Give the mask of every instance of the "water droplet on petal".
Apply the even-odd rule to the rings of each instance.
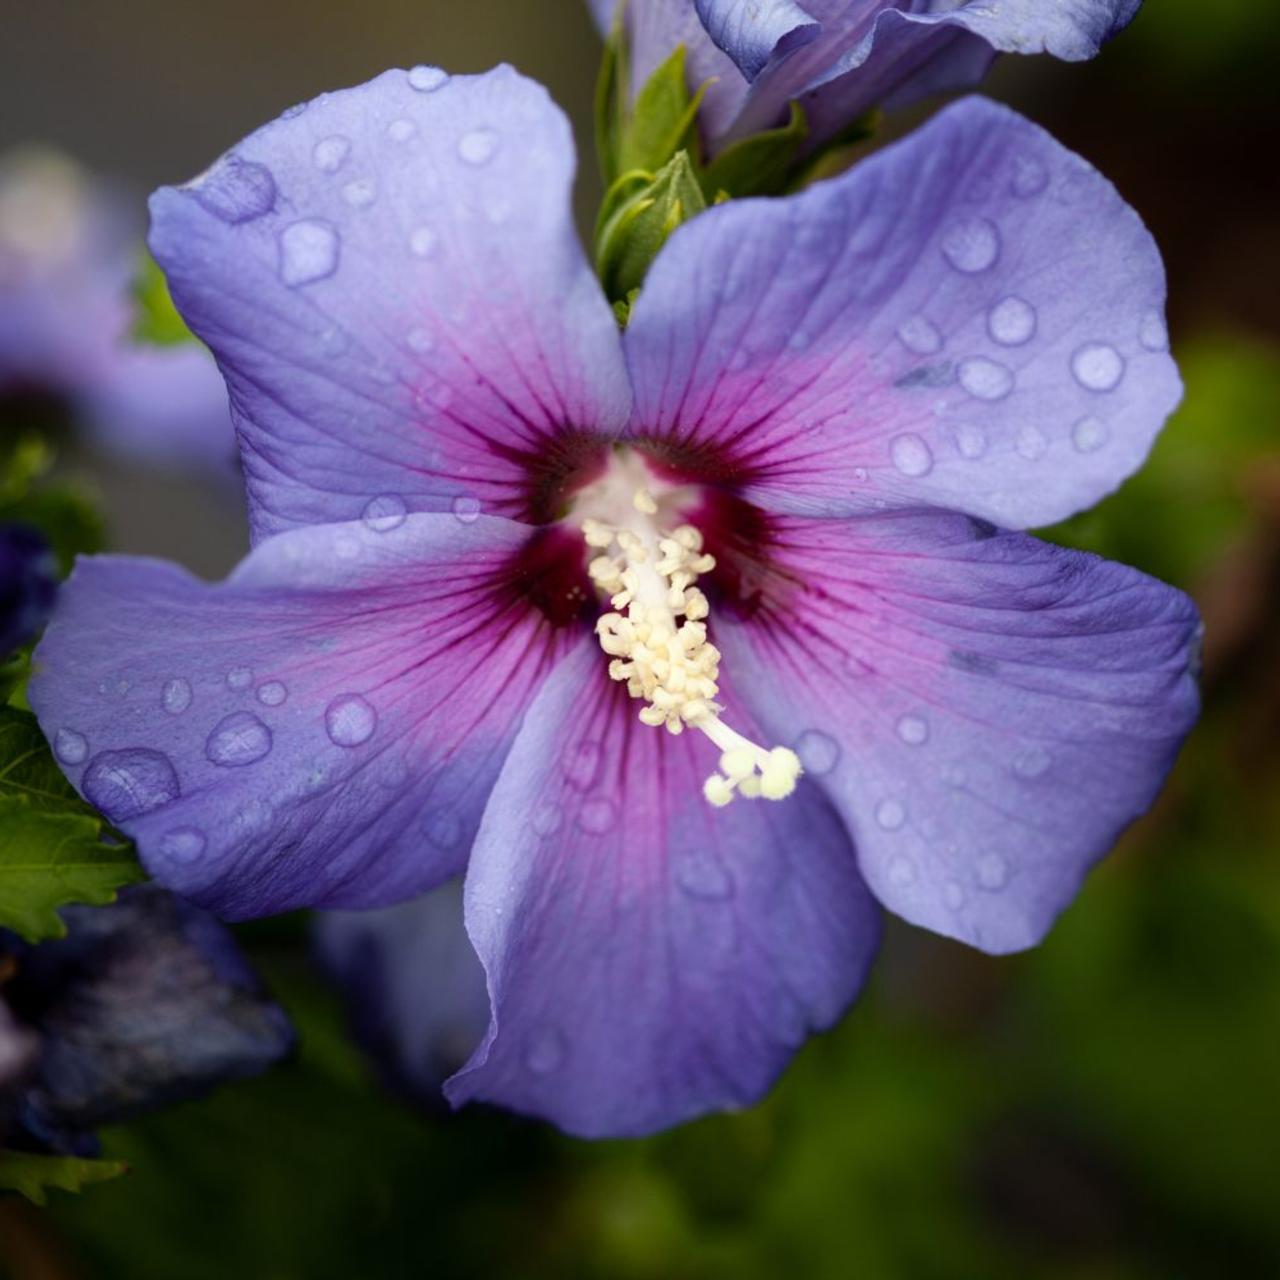
[[[341,190],[342,197],[347,204],[354,208],[366,208],[372,205],[377,197],[377,184],[372,178],[359,178],[346,183]]]
[[[975,871],[978,884],[984,889],[997,892],[1007,884],[1009,877],[1009,866],[1004,857],[997,853],[985,853],[978,858],[975,864]]]
[[[888,875],[891,883],[900,886],[910,885],[916,878],[916,868],[910,860],[901,856],[897,856],[890,861],[888,868]]]
[[[1125,370],[1125,360],[1115,348],[1106,343],[1092,343],[1079,348],[1072,357],[1071,365],[1072,373],[1081,386],[1096,392],[1107,392],[1119,385]]]
[[[244,159],[234,154],[227,154],[187,186],[201,206],[225,222],[235,225],[250,221],[271,212],[276,200],[276,185],[271,173],[265,166]]]
[[[185,678],[175,677],[166,682],[162,690],[162,704],[167,712],[175,715],[184,712],[190,705],[192,701],[192,689],[190,684]]]
[[[73,730],[63,728],[58,730],[55,736],[53,745],[54,753],[60,762],[67,765],[77,765],[83,762],[88,754],[88,744],[85,736]]]
[[[563,823],[563,812],[560,806],[553,802],[548,802],[541,805],[535,813],[531,824],[535,834],[543,839],[559,830]]]
[[[157,751],[141,748],[100,752],[91,760],[80,782],[86,797],[112,821],[121,822],[150,812],[177,798],[181,794],[178,779],[170,758]]]
[[[437,236],[434,230],[426,226],[421,226],[414,230],[409,239],[410,251],[416,256],[424,259],[430,257],[434,251],[437,243]]]
[[[478,166],[488,163],[497,151],[499,140],[498,134],[493,129],[477,129],[464,134],[458,144],[458,154],[468,164]]]
[[[321,220],[303,219],[290,225],[279,234],[280,252],[279,273],[282,280],[288,287],[297,287],[327,278],[334,273],[338,265],[340,244],[338,233],[332,225]]]
[[[1022,298],[1010,295],[998,303],[988,312],[987,323],[988,333],[995,342],[1010,347],[1023,345],[1034,336],[1037,328],[1037,314],[1034,308]]]
[[[819,730],[811,729],[801,734],[795,745],[795,750],[800,759],[805,772],[813,776],[823,776],[830,773],[840,760],[841,750],[839,743],[829,735]]]
[[[390,139],[396,142],[405,142],[412,138],[417,132],[417,127],[412,121],[402,118],[391,121],[387,128],[387,134]]]
[[[892,831],[901,828],[906,818],[906,811],[902,804],[895,800],[889,799],[881,802],[877,807],[875,816],[877,822],[883,829]]]
[[[976,460],[980,458],[986,453],[988,446],[988,439],[983,429],[967,424],[956,427],[954,435],[957,449],[961,456],[969,460]]]
[[[312,154],[313,162],[324,173],[334,173],[340,168],[350,152],[351,146],[350,141],[342,135],[333,135],[322,139],[315,144]]]
[[[1040,777],[1050,768],[1051,758],[1047,750],[1038,745],[1031,745],[1021,752],[1015,759],[1013,764],[1014,772],[1019,776],[1026,779],[1032,779]]]
[[[205,834],[195,827],[187,826],[174,829],[164,834],[160,843],[162,853],[171,860],[186,864],[192,863],[202,855],[206,848],[207,842]]]
[[[978,274],[992,267],[999,257],[1001,245],[1000,233],[995,224],[984,218],[973,218],[954,224],[943,237],[941,244],[943,255],[953,268],[965,274]]]
[[[264,706],[275,707],[281,705],[286,701],[288,694],[287,686],[279,681],[268,681],[259,687],[256,695],[258,699]]]
[[[1038,160],[1029,156],[1015,157],[1013,165],[1013,173],[1010,185],[1011,193],[1020,198],[1030,198],[1042,193],[1048,185],[1049,177],[1046,167]]]
[[[1164,319],[1159,311],[1153,309],[1145,312],[1140,321],[1138,337],[1141,344],[1148,351],[1166,351],[1169,345],[1168,330]]]
[[[212,763],[224,767],[242,767],[255,763],[268,755],[272,748],[272,734],[265,724],[249,711],[231,713],[218,722],[206,741],[205,754]]]
[[[372,531],[378,533],[390,532],[402,526],[407,518],[407,504],[403,498],[395,494],[382,494],[374,497],[366,505],[362,514],[363,524]]]
[[[417,65],[408,72],[408,82],[417,91],[427,93],[434,92],[449,82],[449,74],[439,67],[428,65]]]
[[[715,857],[704,851],[696,854],[688,853],[677,856],[675,863],[675,878],[680,888],[692,898],[710,901],[721,901],[732,897],[734,890],[733,883],[728,873]]]
[[[429,841],[437,848],[446,852],[457,847],[463,838],[463,826],[456,814],[445,812],[432,814],[424,824],[423,831]]]
[[[898,339],[913,353],[923,355],[936,354],[943,346],[942,336],[936,326],[925,317],[917,315],[909,318],[901,323],[897,329]]]
[[[1018,454],[1025,459],[1032,461],[1037,460],[1043,456],[1048,448],[1048,441],[1044,434],[1039,428],[1032,426],[1027,426],[1020,429],[1015,440],[1015,448]]]
[[[580,791],[590,790],[596,782],[603,762],[603,750],[599,742],[591,740],[574,743],[566,752],[562,762],[562,768],[569,785]]]
[[[905,433],[895,437],[891,442],[890,451],[893,464],[900,473],[909,477],[920,477],[928,474],[933,468],[933,457],[928,445],[919,435],[912,433]]]
[[[908,714],[901,717],[897,723],[897,732],[900,739],[908,745],[921,745],[927,741],[929,734],[929,727],[927,721],[921,716]]]
[[[377,714],[372,705],[360,695],[349,693],[337,697],[328,706],[325,713],[325,726],[329,737],[336,745],[346,748],[353,748],[366,742],[374,733],[377,723]]]
[[[1094,452],[1106,444],[1109,438],[1109,431],[1106,425],[1098,419],[1090,416],[1082,419],[1075,424],[1072,433],[1072,442],[1077,451],[1083,453]]]
[[[527,1039],[524,1046],[523,1057],[525,1065],[529,1071],[537,1075],[547,1075],[558,1069],[564,1061],[567,1049],[563,1034],[555,1027],[545,1026],[532,1032]]]
[[[251,669],[247,667],[238,667],[230,670],[226,676],[226,685],[233,690],[242,690],[249,687],[253,680],[253,674]]]
[[[983,357],[974,357],[962,361],[959,367],[959,381],[964,390],[976,398],[986,401],[994,401],[1006,397],[1014,387],[1014,376],[1011,370],[1004,365]]]
[[[463,494],[455,498],[452,503],[452,512],[459,521],[465,524],[470,524],[477,520],[481,512],[481,503],[475,496]]]
[[[616,822],[616,808],[611,798],[604,796],[597,796],[586,800],[580,808],[577,821],[580,828],[588,834],[604,834],[613,828]]]

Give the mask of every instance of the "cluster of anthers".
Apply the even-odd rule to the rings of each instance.
[[[649,489],[639,488],[631,500],[635,515],[618,526],[593,518],[581,525],[587,545],[598,553],[588,565],[589,575],[616,610],[600,617],[595,628],[602,649],[610,656],[609,673],[613,680],[626,683],[630,696],[646,703],[638,715],[644,724],[678,734],[688,727],[701,731],[720,749],[719,770],[704,781],[703,792],[709,803],[722,808],[736,795],[781,800],[793,792],[802,769],[797,755],[787,748],[765,749],[738,733],[720,719],[721,707],[715,702],[720,653],[707,637],[708,602],[695,580],[715,567],[714,558],[704,552],[702,534],[688,523],[664,535],[653,520],[659,508]]]

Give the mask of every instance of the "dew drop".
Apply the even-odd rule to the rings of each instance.
[[[446,852],[455,848],[460,844],[463,836],[463,825],[457,815],[449,812],[433,814],[424,824],[423,831],[430,843],[438,849]]]
[[[1013,388],[1014,376],[1011,370],[1004,365],[983,357],[974,357],[962,361],[959,367],[959,381],[965,391],[976,398],[986,401],[1000,400],[1007,396]]]
[[[382,494],[374,497],[365,506],[362,515],[362,521],[367,528],[376,533],[386,533],[401,527],[407,519],[407,504],[403,498],[395,494]]]
[[[523,1058],[526,1068],[535,1075],[546,1075],[555,1071],[563,1064],[567,1049],[563,1034],[556,1027],[544,1026],[533,1031],[526,1040],[523,1052]]]
[[[1049,180],[1048,171],[1040,161],[1030,156],[1015,157],[1013,165],[1013,173],[1010,184],[1010,189],[1015,196],[1025,199],[1041,194],[1047,187]]]
[[[1125,371],[1125,360],[1115,348],[1106,343],[1091,343],[1079,348],[1072,357],[1071,364],[1072,373],[1081,386],[1094,392],[1109,392],[1119,385]]]
[[[680,889],[692,898],[709,901],[721,901],[732,897],[734,890],[733,883],[727,871],[713,856],[705,852],[697,854],[686,854],[677,858],[675,868],[675,878]]]
[[[165,833],[160,842],[161,852],[168,858],[179,863],[190,864],[201,856],[207,847],[205,834],[195,827],[187,826],[173,829]]]
[[[340,242],[336,229],[328,223],[320,220],[304,219],[290,225],[279,234],[280,252],[279,272],[281,280],[289,287],[297,287],[325,279],[334,273],[338,265]]]
[[[100,752],[91,760],[82,777],[81,784],[87,798],[113,821],[120,822],[148,813],[178,798],[181,792],[177,776],[170,759],[158,751],[142,748]]]
[[[369,207],[374,203],[377,197],[377,187],[375,181],[370,178],[359,178],[348,182],[342,187],[341,192],[344,201],[351,207],[360,209]]]
[[[386,131],[389,138],[393,141],[403,143],[412,138],[417,132],[417,126],[411,121],[400,117],[389,124]]]
[[[1159,311],[1153,309],[1145,312],[1140,321],[1138,335],[1140,344],[1147,350],[1155,352],[1166,351],[1170,345],[1166,323]]]
[[[536,811],[531,824],[535,834],[541,838],[545,838],[555,833],[563,824],[563,811],[559,805],[553,802],[543,803]]]
[[[908,714],[901,717],[897,723],[897,732],[900,739],[906,744],[915,746],[924,744],[927,740],[929,735],[929,729],[928,722],[921,716]]]
[[[1048,752],[1042,747],[1038,745],[1032,745],[1023,750],[1015,759],[1013,763],[1014,772],[1020,777],[1027,779],[1034,779],[1042,776],[1049,768],[1051,764],[1051,758]]]
[[[889,799],[880,802],[876,810],[876,820],[882,829],[891,831],[901,828],[906,818],[906,813],[902,804],[895,800]]]
[[[332,174],[340,168],[350,153],[351,145],[349,140],[341,135],[333,135],[322,139],[315,144],[312,155],[314,165],[323,172]]]
[[[55,736],[53,745],[54,753],[60,762],[67,765],[77,765],[83,762],[88,754],[88,744],[85,736],[73,730],[63,728],[58,730]]]
[[[287,686],[279,681],[268,681],[259,687],[256,694],[258,701],[265,706],[274,707],[281,705],[286,701],[288,694]]]
[[[455,497],[452,503],[452,512],[459,521],[465,524],[470,524],[477,520],[481,512],[481,503],[475,496],[463,494]]]
[[[839,743],[831,736],[819,730],[810,729],[801,734],[795,745],[795,750],[806,773],[816,777],[825,776],[834,770],[840,759],[841,751]]]
[[[868,480],[869,474],[867,468],[859,466],[854,468],[854,478],[860,483],[864,483]]]
[[[978,883],[984,890],[999,891],[1007,884],[1009,877],[1008,863],[1002,855],[991,852],[980,855],[975,864],[975,870]]]
[[[562,768],[569,785],[580,791],[590,790],[597,780],[603,760],[603,750],[599,742],[591,740],[575,743],[566,753],[562,763]]]
[[[409,247],[412,255],[425,259],[430,257],[435,249],[438,239],[435,231],[426,226],[421,226],[413,231],[409,239]]]
[[[897,856],[890,861],[888,868],[888,874],[890,882],[899,886],[905,886],[914,882],[916,878],[916,868],[910,860],[901,856]]]
[[[187,187],[202,207],[226,223],[239,224],[259,218],[272,210],[276,200],[276,185],[271,173],[265,166],[244,159],[234,154],[227,154]]]
[[[989,336],[999,344],[1012,347],[1023,345],[1034,336],[1037,328],[1037,314],[1034,308],[1022,298],[1010,295],[998,303],[988,312],[987,325]]]
[[[975,218],[959,222],[953,225],[944,236],[941,245],[943,255],[953,268],[965,274],[977,274],[990,269],[999,257],[1001,245],[1000,233],[994,223],[984,218]]]
[[[218,722],[206,741],[205,754],[212,763],[224,767],[242,767],[255,763],[268,755],[272,748],[272,735],[266,725],[249,711],[231,713]]]
[[[891,442],[890,450],[892,463],[900,473],[909,477],[920,477],[928,474],[933,468],[933,458],[929,447],[920,435],[912,433],[897,435]]]
[[[1048,448],[1048,441],[1044,434],[1039,428],[1032,426],[1025,426],[1019,430],[1015,440],[1015,448],[1018,454],[1025,459],[1032,461],[1038,460],[1045,454]]]
[[[913,353],[923,355],[935,354],[943,347],[943,339],[937,327],[924,316],[915,315],[902,322],[897,329],[898,339]]]
[[[427,93],[434,92],[448,83],[450,77],[447,72],[437,66],[425,65],[417,65],[408,71],[408,80],[411,87],[420,92]]]
[[[498,134],[491,129],[477,129],[464,134],[458,144],[458,155],[467,163],[474,166],[481,166],[489,162],[497,151],[499,139]]]
[[[326,732],[335,745],[346,748],[353,748],[366,742],[374,733],[377,722],[377,714],[372,705],[360,695],[349,693],[338,696],[327,707],[325,713]]]
[[[607,833],[616,823],[616,809],[613,800],[605,796],[598,796],[585,800],[578,813],[578,825],[584,832],[597,835]]]
[[[1096,451],[1105,445],[1109,438],[1109,431],[1106,425],[1097,418],[1090,416],[1082,419],[1075,424],[1072,433],[1072,441],[1076,450],[1081,453],[1088,453]]]
[[[969,460],[976,460],[984,456],[988,447],[988,439],[983,429],[967,424],[957,427],[954,434],[957,449],[961,456]]]
[[[190,684],[186,679],[179,677],[168,679],[162,689],[162,704],[165,710],[172,714],[180,714],[188,708],[192,701],[192,689]]]
[[[230,670],[227,674],[225,680],[228,687],[234,690],[242,690],[249,687],[253,680],[253,674],[251,669],[247,667],[237,667]]]

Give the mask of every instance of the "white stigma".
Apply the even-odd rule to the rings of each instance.
[[[658,526],[659,504],[647,486],[633,489],[629,511],[613,522],[588,517],[581,523],[586,544],[596,552],[587,569],[594,583],[609,598],[614,611],[600,617],[595,628],[602,649],[610,656],[609,673],[613,680],[626,683],[630,696],[645,703],[638,716],[644,724],[679,735],[687,726],[702,732],[720,749],[719,768],[703,782],[703,795],[716,808],[729,804],[735,796],[781,800],[793,793],[802,770],[797,754],[786,748],[765,749],[738,733],[720,719],[721,706],[716,703],[720,651],[707,640],[708,601],[695,582],[716,565],[713,557],[703,552],[703,537],[696,527],[683,523],[666,534]]]

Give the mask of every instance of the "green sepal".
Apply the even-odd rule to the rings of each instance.
[[[706,197],[717,202],[719,196],[741,197],[774,194],[787,189],[793,173],[801,163],[803,147],[809,136],[808,121],[800,104],[792,100],[788,123],[781,127],[746,137],[728,146],[703,170],[702,185]]]
[[[621,130],[618,143],[619,166],[621,171],[638,168],[656,172],[680,151],[693,152],[697,147],[696,130],[697,112],[705,95],[707,84],[690,94],[686,77],[686,49],[680,44],[653,73],[641,90]]]
[[[707,207],[688,152],[680,151],[643,185],[638,174],[627,173],[614,187],[625,181],[630,184],[621,194],[612,189],[606,200],[608,214],[597,231],[595,264],[610,301],[624,300],[641,286],[648,268],[674,230]]]
[[[174,305],[164,274],[150,253],[144,250],[140,257],[139,268],[132,285],[132,296],[136,307],[132,335],[135,341],[151,345],[168,346],[197,341]]]
[[[48,1189],[55,1188],[71,1192],[79,1192],[89,1185],[114,1179],[128,1172],[128,1165],[121,1161],[90,1159],[5,1150],[0,1150],[0,1191],[15,1191],[41,1207],[46,1204]]]
[[[619,176],[619,148],[621,129],[626,116],[629,75],[621,6],[619,6],[605,44],[604,52],[596,83],[594,103],[594,131],[597,160],[605,187],[611,186]]]
[[[0,924],[32,942],[66,935],[57,908],[71,903],[110,904],[120,888],[146,879],[131,844],[107,826],[99,814],[79,798],[58,768],[33,715],[13,707],[0,707]]]

